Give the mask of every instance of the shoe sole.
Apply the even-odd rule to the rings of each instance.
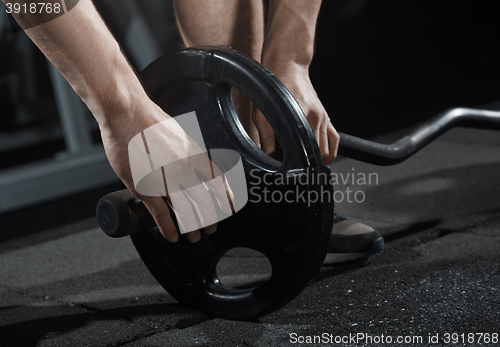
[[[366,259],[375,254],[383,250],[385,246],[385,243],[383,237],[379,237],[374,243],[373,247],[366,253],[330,253],[326,256],[324,261],[323,266],[330,266],[344,264],[358,261]]]

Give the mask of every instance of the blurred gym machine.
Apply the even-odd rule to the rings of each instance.
[[[4,167],[0,171],[0,214],[61,197],[114,183],[118,181],[106,158],[102,145],[99,140],[93,140],[98,131],[98,126],[87,108],[68,83],[49,61],[45,59],[48,67],[49,83],[53,92],[52,101],[40,96],[40,91],[37,87],[41,64],[36,65],[37,48],[23,31],[13,32],[4,4],[0,2],[0,63],[7,52],[1,46],[8,47],[15,56],[13,66],[0,70],[0,157],[4,157],[21,149],[28,150],[36,159],[36,152],[40,146],[50,141],[64,139],[64,150],[56,152],[48,158],[26,162],[19,160],[22,164]],[[118,39],[132,64],[139,71],[162,54],[161,50],[153,35],[146,19],[134,0],[104,0],[95,2],[99,10],[108,9],[108,18],[103,15],[111,30]]]

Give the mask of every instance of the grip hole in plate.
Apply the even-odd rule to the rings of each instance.
[[[258,136],[258,132],[256,127],[252,119],[253,114],[257,109],[256,105],[243,93],[236,88],[232,86],[231,92],[232,100],[235,110],[238,115],[239,123],[241,124],[242,128],[248,136],[249,140],[255,143],[252,139],[252,136]],[[274,159],[282,162],[282,156],[279,143],[277,139],[275,139],[278,150],[278,154],[274,152],[270,154],[267,154],[261,150],[265,154],[270,156]]]

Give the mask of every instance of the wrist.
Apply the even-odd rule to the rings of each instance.
[[[285,39],[278,39],[274,38],[266,41],[263,48],[262,59],[263,66],[270,65],[268,66],[281,64],[286,66],[308,70],[313,58],[314,50],[312,45],[298,49],[297,47],[290,47],[290,43]]]
[[[262,65],[275,75],[278,79],[290,81],[301,80],[305,78],[308,79],[309,77],[309,64],[305,64],[294,60],[281,57],[267,56],[262,58]]]
[[[281,0],[275,0],[269,3],[269,9],[268,20],[266,25],[263,52],[263,59],[271,59],[283,63],[289,62],[308,67],[312,60],[314,53],[314,40],[317,17],[322,0],[293,1]]]
[[[130,117],[132,109],[138,104],[144,104],[148,102],[153,102],[149,98],[137,76],[126,60],[124,59],[117,64],[107,64],[104,70],[96,72],[92,74],[94,78],[88,78],[87,81],[75,89],[95,117],[101,128],[111,128],[116,126],[116,123],[122,124],[123,118]]]

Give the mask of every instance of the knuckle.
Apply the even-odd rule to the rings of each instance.
[[[333,135],[330,137],[331,147],[337,148],[335,147],[338,147],[338,145],[340,141],[340,136],[338,135]]]

